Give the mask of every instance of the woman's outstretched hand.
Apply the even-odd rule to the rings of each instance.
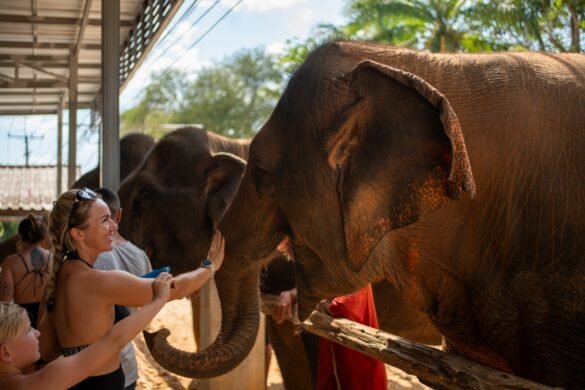
[[[153,294],[153,300],[157,299],[161,299],[165,302],[169,301],[170,295],[170,291],[172,283],[174,283],[174,279],[172,275],[166,272],[162,272],[155,278],[152,284]]]
[[[214,271],[217,272],[220,268],[223,262],[224,258],[224,254],[225,240],[223,236],[219,230],[216,230],[213,237],[208,254],[208,259],[213,263]]]

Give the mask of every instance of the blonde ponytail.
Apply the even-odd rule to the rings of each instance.
[[[80,202],[78,207],[73,208],[78,200],[76,200],[77,189],[73,189],[63,193],[54,204],[53,210],[50,212],[48,220],[49,226],[49,235],[51,242],[51,248],[54,260],[52,273],[48,282],[45,295],[45,301],[49,312],[53,310],[55,306],[55,295],[58,271],[63,262],[66,253],[76,251],[69,233],[71,228],[76,227],[83,228],[87,221],[89,210],[94,200]]]

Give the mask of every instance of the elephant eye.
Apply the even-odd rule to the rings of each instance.
[[[150,190],[145,188],[144,188],[140,190],[138,196],[141,200],[148,200],[151,198],[152,194]]]
[[[271,179],[272,177],[271,172],[258,166],[258,165],[254,164],[251,169],[251,175],[254,183],[258,192],[266,194],[270,193],[273,189],[273,184]]]

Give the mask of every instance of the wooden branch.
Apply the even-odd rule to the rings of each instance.
[[[496,388],[541,390],[553,388],[492,369],[445,352],[386,333],[377,329],[365,326],[346,319],[333,318],[321,312],[314,311],[307,320],[300,324],[303,329],[337,343],[358,351],[366,355],[416,376],[425,384],[437,389],[477,389]]]

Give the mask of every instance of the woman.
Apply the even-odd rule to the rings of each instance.
[[[16,389],[63,389],[71,387],[85,378],[98,372],[104,364],[118,356],[120,349],[134,338],[136,334],[145,327],[164,305],[170,296],[170,286],[173,279],[170,274],[165,273],[158,276],[153,285],[154,299],[138,311],[115,325],[100,339],[79,353],[71,356],[55,360],[33,374],[24,374],[23,370],[39,359],[39,331],[32,327],[27,313],[21,306],[11,303],[0,303],[0,388],[5,390]]]
[[[7,257],[2,266],[2,271],[0,275],[0,301],[17,303],[25,308],[29,314],[32,326],[36,328],[40,302],[44,294],[52,266],[52,259],[49,251],[43,247],[47,236],[47,222],[45,217],[39,215],[29,214],[27,218],[21,221],[17,229],[21,237],[18,244],[16,253]]]
[[[108,206],[91,190],[85,188],[78,190],[69,190],[60,196],[49,216],[49,231],[54,251],[54,268],[47,290],[46,307],[50,316],[41,325],[51,324],[56,333],[44,332],[41,338],[41,352],[45,360],[56,356],[55,348],[57,339],[64,355],[69,356],[79,352],[105,335],[114,322],[114,305],[139,307],[152,300],[151,279],[140,278],[123,271],[101,271],[93,269],[93,265],[100,253],[111,250],[114,233],[118,230],[116,223],[112,220]],[[196,270],[176,276],[169,299],[181,298],[193,293],[209,280],[222,264],[224,255],[224,239],[219,231],[214,234],[207,260]],[[104,364],[97,376],[89,377],[75,388],[94,388],[123,389],[124,378],[117,355]]]

